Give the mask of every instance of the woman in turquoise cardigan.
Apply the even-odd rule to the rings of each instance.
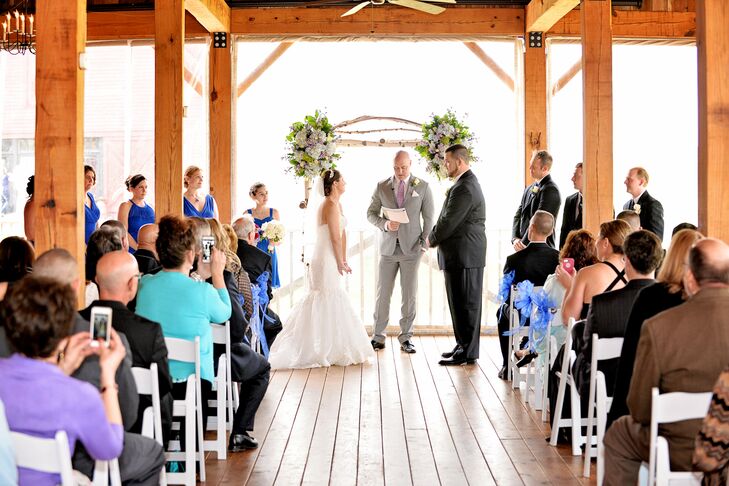
[[[224,253],[213,247],[211,262],[209,266],[213,284],[193,280],[189,275],[199,251],[200,244],[196,239],[194,227],[190,221],[174,216],[164,216],[160,222],[156,248],[163,270],[153,275],[145,275],[141,280],[137,300],[136,311],[139,315],[160,323],[165,337],[193,340],[200,336],[200,355],[203,398],[210,393],[214,378],[212,333],[210,323],[226,322],[231,314],[231,302],[222,276],[226,260]],[[184,398],[185,382],[188,376],[194,374],[194,364],[170,360],[169,366],[174,385],[172,395]]]

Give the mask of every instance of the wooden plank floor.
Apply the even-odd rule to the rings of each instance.
[[[476,485],[595,484],[595,467],[593,463],[591,480],[582,478],[582,457],[572,457],[568,446],[550,447],[545,440],[549,433],[549,426],[541,422],[541,415],[523,403],[520,392],[496,377],[501,360],[497,337],[482,337],[479,365],[452,367],[439,366],[440,353],[453,347],[452,337],[414,337],[417,353],[410,355],[400,352],[397,339],[389,339],[386,348],[378,352],[376,361],[365,365],[273,372],[267,394],[257,415],[254,435],[260,443],[259,449],[229,455],[227,461],[218,461],[210,454],[207,460],[207,485],[366,485]]]

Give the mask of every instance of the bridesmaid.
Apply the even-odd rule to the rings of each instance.
[[[89,192],[96,182],[96,174],[94,168],[89,165],[84,165],[84,178],[85,200],[84,204],[85,212],[85,243],[88,244],[90,235],[97,229],[98,222],[100,218],[100,210],[96,204],[95,200],[92,194]]]
[[[184,186],[186,189],[183,196],[184,215],[187,217],[199,217],[207,219],[219,219],[219,215],[217,205],[213,197],[208,194],[203,197],[200,193],[203,182],[203,170],[196,166],[190,166],[185,170],[184,177]]]
[[[118,213],[118,219],[127,229],[129,248],[129,252],[132,253],[137,249],[137,241],[139,229],[146,224],[153,224],[155,221],[155,213],[153,207],[145,202],[148,184],[145,177],[141,174],[137,174],[128,178],[125,182],[127,190],[132,193],[132,198],[122,203],[119,208]]]
[[[262,232],[261,228],[263,224],[272,220],[280,220],[278,210],[266,206],[268,199],[268,192],[265,185],[260,182],[256,182],[251,187],[249,193],[250,197],[256,202],[256,207],[246,211],[253,216],[259,235],[258,248],[271,254],[272,260],[272,287],[276,288],[280,287],[280,279],[279,281],[277,254],[274,246],[269,252],[269,241],[261,237]]]

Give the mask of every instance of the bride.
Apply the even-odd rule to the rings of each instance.
[[[315,183],[316,191],[325,199],[319,207],[310,204],[310,208],[316,207],[316,242],[311,256],[308,277],[308,292],[294,308],[272,346],[269,357],[272,369],[291,368],[307,368],[337,365],[344,366],[363,362],[375,355],[361,320],[357,316],[342,285],[340,276],[352,272],[346,260],[346,234],[344,230],[346,223],[339,200],[345,190],[346,182],[338,170],[326,170]]]

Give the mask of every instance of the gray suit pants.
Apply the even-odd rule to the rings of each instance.
[[[381,255],[379,263],[379,275],[377,287],[376,303],[374,317],[374,340],[381,343],[385,341],[385,329],[389,320],[390,304],[396,276],[399,270],[402,297],[400,327],[401,331],[398,337],[400,343],[410,340],[413,334],[413,327],[417,305],[418,271],[422,253],[418,252],[413,255],[404,255],[398,244],[392,256]]]

